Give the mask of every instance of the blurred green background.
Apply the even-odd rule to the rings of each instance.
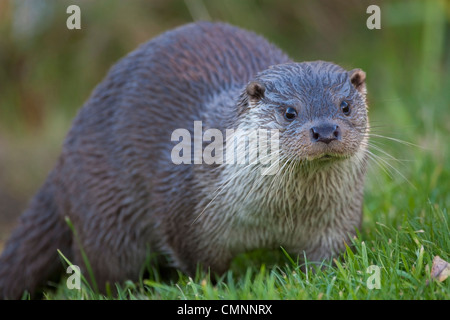
[[[168,1],[158,0],[124,1],[102,0],[91,1],[13,0],[0,0],[0,248],[15,222],[56,161],[64,138],[77,111],[114,63],[141,43],[171,28],[196,20],[224,21],[259,33],[282,48],[296,61],[319,60],[333,61],[349,69],[359,67],[366,71],[369,94],[370,116],[375,133],[409,141],[420,146],[415,147],[384,140],[385,144],[377,144],[396,158],[408,160],[400,163],[391,159],[386,159],[417,188],[441,205],[448,206],[450,182],[442,177],[449,177],[450,103],[450,1],[428,1],[414,0],[392,1],[366,1],[356,0],[330,1],[250,0]],[[369,202],[372,211],[390,192],[377,185],[377,177],[385,171],[374,163],[367,187],[368,195],[379,202]],[[81,7],[81,30],[67,30],[66,25],[66,7],[75,3]],[[381,30],[369,30],[366,26],[367,8],[372,3],[381,7]],[[421,157],[427,158],[427,170],[422,170],[416,160]],[[392,179],[408,186],[394,169]],[[436,192],[436,185],[447,184]],[[415,179],[419,174],[426,175],[423,179]]]

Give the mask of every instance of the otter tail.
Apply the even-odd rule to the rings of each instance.
[[[38,289],[62,269],[62,264],[58,256],[57,249],[59,249],[64,253],[68,253],[71,246],[71,233],[62,216],[58,214],[54,198],[54,185],[49,181],[50,177],[33,199],[30,206],[21,217],[18,225],[7,242],[0,258],[0,299],[20,299],[26,290],[33,297]]]

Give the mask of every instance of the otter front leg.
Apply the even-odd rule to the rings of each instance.
[[[113,229],[104,234],[97,233],[96,235],[90,233],[86,230],[78,229],[77,233],[79,241],[73,241],[74,260],[73,262],[80,267],[84,276],[90,283],[94,290],[94,280],[98,290],[103,294],[106,290],[107,282],[112,288],[116,282],[121,283],[127,280],[138,281],[142,270],[145,266],[146,259],[151,253],[148,239],[141,237],[131,240],[129,239],[136,234],[130,234],[123,230]],[[91,269],[94,279],[91,279],[91,275],[89,269]],[[89,241],[95,237],[97,241]],[[86,265],[86,258],[89,265]],[[85,256],[81,253],[84,252]]]
[[[302,259],[305,255],[308,262],[309,263],[326,266],[333,264],[331,260],[344,252],[346,247],[351,245],[351,237],[355,235],[355,231],[341,232],[325,232],[313,239],[307,249],[300,253]]]
[[[175,268],[179,269],[193,277],[199,269],[203,269],[206,272],[212,272],[210,273],[220,275],[224,273],[229,269],[233,256],[231,252],[225,248],[218,246],[211,245],[206,247],[197,247],[185,248],[182,250],[175,250],[171,255],[171,259]]]

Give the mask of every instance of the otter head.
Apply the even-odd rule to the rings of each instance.
[[[257,75],[247,86],[241,97],[240,112],[244,122],[256,124],[259,128],[278,129],[280,140],[280,155],[290,159],[319,163],[353,157],[359,150],[365,150],[367,143],[368,122],[366,100],[365,73],[359,69],[347,71],[335,64],[321,61],[316,62],[290,63],[273,66]]]

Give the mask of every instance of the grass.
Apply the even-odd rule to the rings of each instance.
[[[107,297],[96,294],[85,286],[80,290],[69,290],[62,284],[56,294],[48,294],[47,299],[223,299],[450,299],[450,281],[440,283],[429,278],[429,272],[434,254],[445,258],[450,244],[448,238],[448,213],[431,205],[424,210],[426,217],[403,217],[405,221],[401,228],[389,227],[380,223],[375,226],[373,236],[363,240],[361,236],[354,240],[354,250],[348,248],[345,254],[336,261],[336,266],[312,273],[312,268],[307,266],[307,272],[302,272],[299,265],[286,257],[285,261],[269,267],[265,265],[247,267],[249,256],[240,256],[233,266],[233,270],[226,273],[214,286],[211,282],[209,275],[203,272],[198,272],[194,280],[180,273],[177,281],[169,283],[161,283],[157,275],[153,278],[143,280],[139,285],[130,282],[118,287],[118,297]],[[367,281],[370,275],[367,270],[370,265],[380,266],[380,290],[367,288]]]

